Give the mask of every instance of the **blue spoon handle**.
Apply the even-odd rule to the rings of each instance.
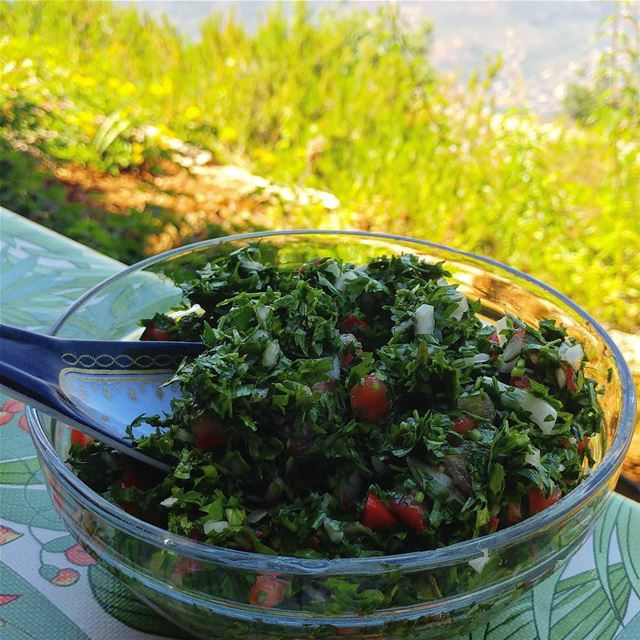
[[[165,465],[137,451],[120,437],[112,437],[103,424],[97,424],[66,396],[60,385],[61,373],[71,370],[94,373],[171,371],[175,370],[184,357],[201,353],[205,347],[200,343],[133,341],[129,342],[107,341],[73,340],[44,335],[0,324],[0,385],[14,396],[75,427],[93,437],[104,441],[127,454],[159,468],[168,469]]]

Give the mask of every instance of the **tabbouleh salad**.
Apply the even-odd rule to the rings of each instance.
[[[263,553],[313,558],[356,557],[393,554],[437,548],[508,527],[552,505],[581,482],[594,462],[589,440],[602,431],[603,417],[595,381],[586,377],[584,349],[552,320],[541,320],[536,328],[508,315],[490,326],[475,316],[481,306],[460,294],[442,263],[430,264],[413,255],[377,258],[362,267],[325,257],[295,268],[274,266],[255,244],[213,260],[181,286],[184,294],[183,313],[146,319],[143,340],[203,341],[205,353],[182,364],[176,374],[183,396],[173,402],[171,415],[145,416],[130,427],[136,447],[172,466],[166,477],[75,432],[69,460],[79,477],[128,512],[173,532],[215,545]],[[136,437],[136,425],[143,421],[158,428],[150,436]]]

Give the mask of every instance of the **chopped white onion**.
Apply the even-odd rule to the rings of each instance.
[[[250,512],[247,516],[247,522],[251,524],[255,524],[264,518],[268,513],[266,509],[260,509]]]
[[[325,269],[325,270],[333,275],[336,279],[340,277],[341,273],[339,265],[334,261],[331,261],[326,264]]]
[[[204,525],[204,532],[206,536],[213,532],[219,533],[225,530],[231,525],[226,521],[207,521]]]
[[[279,358],[281,351],[279,344],[277,340],[271,340],[268,344],[264,351],[262,361],[262,365],[267,368],[272,368],[277,362]]]
[[[556,378],[559,388],[564,389],[566,386],[566,374],[563,368],[562,367],[558,367],[555,372]]]
[[[555,425],[557,417],[557,412],[548,402],[529,393],[524,391],[520,405],[522,409],[529,412],[531,416],[531,420],[547,435],[551,433]]]
[[[436,282],[437,285],[441,287],[450,285],[449,284],[449,283],[445,277],[440,277]]]
[[[407,459],[407,466],[418,483],[421,483],[420,472],[427,472],[433,479],[447,489],[451,489],[454,485],[453,479],[435,466],[429,465],[410,456]]]
[[[241,263],[242,267],[243,267],[249,270],[261,271],[264,269],[264,265],[256,261],[249,260],[245,260]]]
[[[498,382],[498,388],[500,392],[502,402],[506,407],[516,409],[521,409],[530,413],[531,420],[547,435],[551,433],[555,425],[557,417],[557,411],[546,401],[525,390],[509,386],[502,383]],[[493,379],[484,376],[483,382],[493,387]]]
[[[466,366],[471,366],[489,361],[490,359],[489,354],[480,353],[473,356],[466,357],[463,359]]]
[[[359,278],[362,274],[357,272],[353,270],[348,270],[342,273],[337,277],[334,285],[337,290],[342,291],[346,282]]]
[[[448,489],[450,489],[454,486],[454,482],[452,478],[448,475],[437,468],[431,465],[425,465],[424,467],[428,472],[438,483],[442,485]]]
[[[253,389],[252,393],[252,397],[255,399],[263,399],[267,397],[269,392],[269,389],[265,387],[259,388],[261,387],[257,387]]]
[[[415,312],[415,335],[432,335],[435,327],[434,316],[434,307],[427,304],[421,304]]]
[[[325,517],[323,521],[323,526],[331,542],[336,543],[340,543],[344,538],[344,532],[341,530],[333,526],[333,521],[330,517]]]
[[[558,351],[560,358],[571,366],[575,370],[579,369],[582,363],[584,356],[584,352],[582,346],[578,344],[572,346],[568,346],[567,343],[563,343],[560,347]]]
[[[160,503],[161,506],[170,507],[174,505],[178,500],[178,498],[173,496],[167,498]]]
[[[514,332],[508,343],[506,345],[503,352],[502,357],[505,362],[509,362],[515,359],[522,351],[524,344],[524,338],[521,333],[520,331]]]
[[[195,304],[188,308],[188,309],[177,311],[172,312],[169,314],[173,319],[177,320],[186,316],[193,314],[199,317],[205,313],[204,309],[198,304]]]
[[[393,327],[391,331],[394,335],[396,334],[400,334],[402,333],[411,327],[414,323],[412,320],[407,320]]]
[[[327,374],[330,380],[338,380],[340,377],[340,361],[336,355],[333,360],[333,367],[331,371]]]
[[[525,463],[537,468],[541,468],[541,461],[540,450],[536,448],[531,448],[534,450],[525,456]]]
[[[456,292],[459,297],[457,299],[457,306],[451,316],[457,320],[461,320],[465,312],[468,311],[469,307],[467,298],[463,294]]]
[[[484,549],[481,556],[468,561],[469,566],[471,566],[477,573],[481,573],[486,565],[489,561],[489,557],[488,550]]]
[[[271,310],[270,307],[264,305],[256,307],[256,316],[263,327]]]
[[[503,346],[506,342],[506,337],[501,332],[508,328],[507,320],[509,319],[505,316],[496,321],[495,325],[495,329],[498,340],[499,346]]]

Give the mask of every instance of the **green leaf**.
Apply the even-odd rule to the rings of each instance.
[[[562,575],[562,570],[558,570],[541,583],[535,586],[532,592],[533,611],[532,611],[536,629],[539,640],[549,640],[551,636],[551,620],[556,586]]]
[[[185,633],[160,616],[156,612],[134,597],[125,585],[99,565],[92,565],[89,569],[89,582],[93,596],[104,610],[113,617],[126,625],[142,632],[174,638],[187,638]]]
[[[0,513],[3,518],[18,523],[43,528],[66,532],[66,528],[55,511],[48,493],[41,488],[15,487],[0,485]]]
[[[22,577],[4,564],[0,563],[0,582],[4,593],[15,594],[20,594],[19,598],[7,606],[2,607],[1,615],[5,622],[4,628],[0,629],[0,637],[15,640],[32,640],[36,638],[58,638],[66,640],[89,640],[88,636],[68,618],[49,600]],[[54,570],[52,577],[56,575],[59,570],[55,567],[50,567]],[[49,580],[50,570],[44,578]]]
[[[477,635],[475,630],[471,640],[506,640],[510,638],[532,638],[536,637],[536,630],[532,613],[532,593],[528,592],[517,598],[505,609],[492,616],[489,623],[487,624],[485,633]]]
[[[44,578],[45,580],[50,581],[59,573],[59,568],[53,565],[49,565],[45,564],[40,566],[39,571],[40,576]]]
[[[43,549],[48,552],[55,553],[62,553],[64,552],[75,544],[75,541],[72,536],[68,535],[56,538],[49,541],[43,545]]]
[[[637,506],[630,502],[626,502],[620,501],[621,505],[620,513],[617,520],[617,524],[618,542],[623,566],[632,588],[636,595],[640,598],[640,545],[638,540],[638,536],[640,531],[640,511]]]
[[[558,582],[552,610],[552,630],[551,637],[566,638],[573,640],[612,640],[619,626],[617,616],[608,599],[595,572],[588,571]],[[618,608],[622,607],[624,601],[629,599],[630,587],[622,564],[618,563],[609,567],[609,580],[612,594]]]
[[[0,462],[0,484],[42,484],[42,480],[39,476],[40,466],[38,459],[34,457],[24,459],[4,462]]]
[[[614,604],[614,600],[609,581],[609,552],[614,529],[615,529],[619,511],[622,504],[621,500],[613,499],[608,505],[601,519],[598,527],[596,527],[593,538],[594,559],[599,580],[606,595],[611,605],[618,614],[618,619],[621,623],[624,616],[624,611],[618,611]]]
[[[640,612],[638,612],[630,622],[625,626],[620,634],[616,638],[616,640],[638,640],[640,637]]]

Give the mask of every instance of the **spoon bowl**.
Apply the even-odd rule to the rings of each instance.
[[[179,394],[179,385],[170,381],[184,357],[199,355],[205,347],[201,343],[162,341],[111,341],[66,339],[40,334],[0,324],[0,386],[19,399],[130,456],[164,471],[169,471],[168,466],[133,448],[131,439],[127,435],[127,427],[139,416],[169,413],[171,400]],[[137,435],[146,435],[155,429],[143,422],[136,430]]]

